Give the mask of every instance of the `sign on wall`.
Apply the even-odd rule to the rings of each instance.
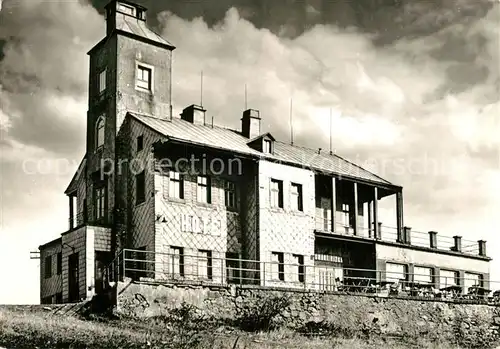
[[[181,214],[181,231],[185,232],[209,235],[219,236],[221,235],[222,223],[220,219],[215,219],[209,216],[204,216],[200,217],[196,215]]]

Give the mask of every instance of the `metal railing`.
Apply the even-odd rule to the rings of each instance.
[[[334,232],[332,232],[331,219],[325,218],[317,215],[315,229],[327,233],[339,235],[358,236],[364,238],[393,242],[402,242],[407,241],[403,231],[402,236],[398,237],[398,232],[396,227],[392,227],[379,224],[378,229],[378,234],[376,237],[374,226],[369,227],[363,226],[358,226],[356,233],[352,225],[336,222]],[[429,232],[424,232],[411,230],[408,242],[406,242],[408,245],[429,248],[446,251],[455,251],[455,238],[436,234],[436,246],[431,246],[431,240]],[[480,255],[479,245],[478,241],[461,239],[462,246],[460,252],[465,254]]]
[[[81,227],[85,225],[109,225],[110,223],[109,213],[103,217],[96,218],[95,208],[92,206],[88,208],[93,213],[91,217],[85,211],[79,212],[72,217],[68,217],[69,230]]]
[[[468,278],[459,276],[458,271],[453,275],[434,275],[432,271],[428,273],[410,273],[406,271],[393,271],[353,268],[344,268],[333,263],[327,263],[319,258],[302,258],[310,264],[291,262],[270,262],[229,258],[225,258],[225,253],[215,252],[192,255],[162,253],[140,250],[126,249],[119,253],[105,271],[106,283],[122,281],[126,278],[139,281],[150,281],[158,283],[167,283],[209,285],[252,285],[322,292],[336,292],[350,294],[362,294],[383,297],[391,296],[441,300],[457,300],[475,302],[500,304],[500,283],[482,279],[480,275]]]

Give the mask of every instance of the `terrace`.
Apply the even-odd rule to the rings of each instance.
[[[197,255],[182,255],[139,250],[124,249],[105,270],[105,277],[108,283],[129,279],[141,282],[204,286],[241,285],[291,289],[312,292],[327,292],[388,298],[392,297],[439,301],[450,301],[471,303],[500,305],[500,281],[486,280],[480,277],[460,277],[460,273],[437,275],[405,272],[403,273],[370,269],[358,269],[319,265],[318,263],[311,265],[226,258],[215,258]],[[326,256],[314,255],[315,263]]]

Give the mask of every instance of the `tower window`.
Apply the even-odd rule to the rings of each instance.
[[[124,14],[131,15],[129,16],[134,16],[134,7],[121,3],[119,3],[118,6],[118,11]]]
[[[152,90],[152,68],[144,66],[145,65],[138,65],[137,68],[137,79],[136,84],[137,88],[150,91]]]
[[[104,145],[105,131],[105,123],[104,118],[102,115],[98,120],[96,124],[96,149],[98,149]]]
[[[143,170],[142,172],[136,175],[136,204],[139,204],[145,202],[146,191],[145,188],[146,187],[145,180],[145,174]]]
[[[98,90],[99,94],[102,94],[106,89],[106,69],[105,69],[99,73]]]
[[[103,186],[95,188],[94,198],[95,202],[95,208],[96,220],[100,220],[104,219],[105,215],[106,192],[105,188],[106,187]]]

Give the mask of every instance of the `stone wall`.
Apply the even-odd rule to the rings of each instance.
[[[337,333],[356,335],[379,335],[415,338],[425,337],[431,340],[446,341],[469,347],[487,348],[498,342],[500,325],[500,307],[485,305],[462,304],[454,302],[443,302],[347,295],[280,289],[266,289],[253,286],[206,287],[198,286],[181,286],[161,284],[133,283],[129,281],[118,284],[117,312],[123,315],[141,317],[167,315],[170,309],[179,308],[184,302],[196,307],[199,314],[219,321],[237,320],[244,310],[255,309],[273,299],[287,299],[289,306],[284,307],[274,321],[290,328],[311,331],[328,330]]]

